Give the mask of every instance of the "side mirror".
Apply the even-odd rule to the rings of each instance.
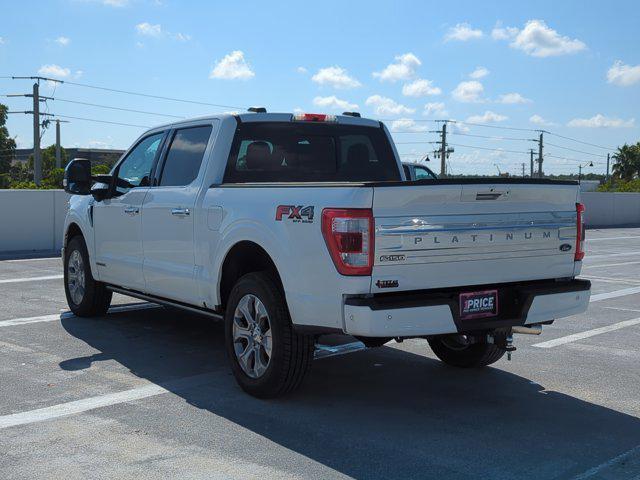
[[[90,161],[87,159],[79,158],[75,158],[66,166],[63,180],[63,184],[65,192],[76,195],[89,195],[91,192],[92,178]]]

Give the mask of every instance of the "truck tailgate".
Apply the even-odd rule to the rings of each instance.
[[[412,184],[374,187],[373,210],[375,221],[375,257],[372,275],[372,292],[415,290],[569,277],[574,276],[576,240],[576,204],[578,197],[578,185],[566,183],[472,183]]]

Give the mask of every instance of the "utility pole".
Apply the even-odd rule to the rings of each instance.
[[[534,153],[533,149],[530,149],[530,177],[533,178],[534,176]]]
[[[540,131],[539,139],[538,144],[539,149],[538,154],[538,177],[541,178],[543,177],[543,170],[542,166],[543,162],[543,135],[544,131]]]
[[[605,181],[607,182],[609,181],[610,171],[610,155],[608,152],[607,156],[606,173],[605,177]]]
[[[33,85],[32,94],[22,94],[6,95],[9,97],[15,97],[19,96],[26,97],[32,97],[33,103],[33,107],[32,111],[18,112],[8,112],[11,113],[24,113],[33,115],[33,147],[34,169],[34,183],[39,187],[42,180],[42,162],[40,146],[40,130],[41,126],[40,119],[41,115],[53,116],[53,114],[40,113],[40,102],[52,99],[51,97],[41,97],[39,93],[39,84],[41,80],[60,83],[64,83],[63,81],[51,78],[35,76],[25,77],[19,77],[13,76],[12,79],[22,79],[37,80]]]
[[[56,143],[55,152],[56,160],[55,164],[57,169],[61,168],[61,155],[60,134],[60,120],[56,120]]]
[[[524,162],[520,165],[522,165],[522,176],[524,179],[525,175],[525,164]]]
[[[449,148],[447,144],[447,126],[448,120],[437,120],[443,122],[442,129],[438,130],[430,131],[430,133],[436,133],[440,134],[440,141],[429,142],[431,143],[440,145],[440,149],[434,151],[434,156],[439,154],[440,158],[441,167],[440,170],[440,177],[445,178],[447,175],[447,164],[446,164],[449,154],[454,152],[454,148]]]
[[[447,122],[445,121],[442,126],[441,139],[440,158],[441,156],[441,170],[440,174],[442,178],[446,177],[446,149],[447,145],[446,140],[446,134]]]
[[[33,142],[34,174],[34,181],[36,186],[40,186],[42,179],[42,168],[40,146],[40,118],[39,105],[40,101],[39,96],[39,82],[35,82],[33,85]]]

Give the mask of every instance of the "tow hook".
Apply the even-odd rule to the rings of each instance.
[[[506,335],[505,348],[506,353],[507,351],[507,360],[511,362],[511,356],[512,352],[516,350],[516,348],[513,344],[513,338],[511,334]]]

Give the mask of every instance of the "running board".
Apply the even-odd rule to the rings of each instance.
[[[143,293],[137,291],[106,284],[106,288],[113,292],[136,298],[161,305],[172,307],[186,311],[210,317],[219,320],[223,320],[223,315],[213,311],[176,301]]]

